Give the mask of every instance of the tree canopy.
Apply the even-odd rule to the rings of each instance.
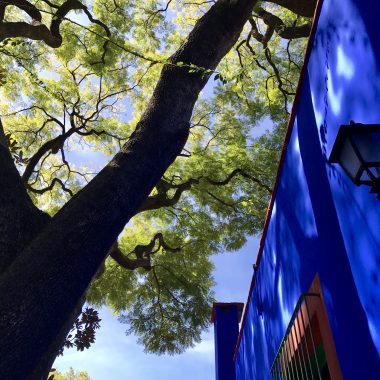
[[[64,374],[63,374],[58,371],[54,369],[51,370],[49,374],[48,380],[91,380],[91,379],[86,371],[75,371],[70,367],[68,371]]]
[[[113,232],[114,239],[106,261],[98,270],[86,294],[87,303],[97,306],[106,305],[118,314],[130,333],[135,333],[147,351],[158,353],[178,353],[199,341],[202,330],[208,326],[213,283],[210,256],[223,251],[233,251],[242,247],[248,236],[261,232],[281,149],[284,132],[302,64],[306,38],[310,32],[315,1],[254,1],[241,34],[237,33],[217,68],[208,62],[208,50],[200,47],[192,60],[183,47],[191,44],[197,20],[220,2],[157,1],[105,0],[85,3],[73,0],[63,2],[11,0],[0,3],[1,104],[0,108],[2,144],[7,146],[18,171],[23,186],[41,213],[25,203],[37,222],[22,232],[24,238],[7,246],[8,252],[20,252],[41,228],[63,210],[69,210],[71,201],[81,199],[77,194],[125,144],[133,144],[137,128],[157,102],[149,99],[156,92],[166,71],[180,70],[171,84],[173,88],[186,77],[190,86],[204,85],[208,78],[212,78],[193,109],[183,101],[176,110],[170,103],[178,94],[170,87],[162,93],[167,101],[157,114],[158,120],[173,122],[175,115],[192,115],[186,125],[188,137],[160,179],[154,181],[147,197],[142,190],[132,218],[122,230]],[[111,180],[103,186],[123,198],[123,192]],[[2,272],[8,269],[14,257],[8,254],[1,258]],[[135,170],[142,175],[149,175],[141,155]],[[223,57],[212,41],[208,48]],[[112,228],[104,227],[98,239]],[[83,234],[79,227],[70,234]],[[122,167],[113,161],[107,166]],[[212,39],[213,33],[211,29],[206,35]],[[96,211],[88,218],[97,219]],[[126,180],[135,183],[126,173]],[[98,201],[102,196],[93,192]],[[152,149],[148,143],[142,149]],[[23,210],[23,218],[29,215]]]

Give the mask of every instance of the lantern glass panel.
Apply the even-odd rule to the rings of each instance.
[[[351,143],[350,139],[346,137],[343,142],[341,148],[339,158],[339,162],[343,168],[347,173],[354,182],[361,167],[361,163]]]
[[[362,182],[371,182],[372,180],[372,178],[371,178],[366,170],[364,170],[361,174],[360,179],[358,179]]]
[[[365,163],[380,163],[380,132],[376,132],[368,133],[368,131],[365,132],[365,126],[362,132],[358,132],[352,133],[351,137],[352,141],[356,146],[360,153]]]
[[[369,168],[365,171],[363,172],[361,180],[368,180],[373,181],[375,177],[376,178],[380,178],[380,167],[378,166],[369,166]],[[370,176],[367,172],[369,170],[372,176]]]

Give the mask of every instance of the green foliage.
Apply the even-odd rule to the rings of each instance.
[[[70,367],[68,371],[64,374],[61,373],[55,369],[52,369],[49,374],[48,379],[49,380],[91,380],[91,379],[86,371],[76,371],[74,372],[73,368]]]
[[[90,346],[95,340],[95,330],[99,328],[101,319],[99,317],[97,311],[92,308],[86,307],[82,312],[80,316],[76,320],[67,337],[66,338],[63,346],[60,350],[58,355],[62,355],[65,348],[71,348],[75,346],[78,351],[82,351]]]
[[[182,153],[167,171],[148,199],[157,203],[137,214],[120,235],[118,245],[127,263],[124,267],[109,257],[88,291],[88,302],[99,307],[105,304],[120,317],[120,321],[127,324],[127,333],[135,333],[148,352],[177,354],[199,341],[202,330],[208,326],[213,282],[210,256],[225,251],[235,251],[243,246],[248,236],[261,232],[281,149],[285,128],[303,57],[305,39],[284,40],[275,33],[265,44],[254,38],[255,24],[259,34],[264,35],[267,27],[260,15],[263,9],[280,17],[286,25],[296,26],[309,21],[279,7],[261,1],[236,45],[218,67],[217,72],[196,66],[192,63],[176,62],[191,73],[214,74],[214,79],[197,104],[192,116],[189,139]],[[34,201],[39,207],[53,215],[100,170],[100,164],[91,163],[89,157],[97,161],[107,161],[130,136],[147,104],[163,65],[178,47],[197,19],[209,6],[208,2],[192,3],[181,1],[165,3],[149,0],[143,2],[96,0],[87,5],[93,15],[107,25],[111,32],[109,37],[102,27],[89,21],[83,13],[70,13],[60,28],[64,44],[55,50],[40,42],[8,38],[0,43],[0,90],[1,94],[0,113],[17,166]],[[39,2],[45,19],[51,18],[52,10],[45,2]],[[7,18],[20,17],[21,11],[14,8]],[[163,241],[152,238],[162,233]],[[57,373],[54,378],[59,379],[64,376]]]

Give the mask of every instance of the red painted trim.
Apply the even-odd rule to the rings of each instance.
[[[327,364],[329,369],[330,376],[332,380],[343,380],[335,345],[332,333],[326,308],[325,304],[326,305],[320,280],[318,272],[314,278],[308,293],[316,293],[321,296],[317,298],[313,297],[308,301],[311,315],[316,314],[319,325],[322,339],[326,355]]]
[[[260,264],[267,232],[273,209],[276,193],[279,185],[279,181],[287,149],[293,129],[296,113],[300,99],[302,86],[306,75],[308,63],[310,57],[320,15],[322,7],[323,0],[318,0],[314,15],[312,28],[308,42],[303,65],[300,75],[300,79],[298,85],[287,128],[287,130],[277,172],[274,188],[272,192],[264,224],[263,231],[260,242],[256,263],[257,269]],[[254,274],[252,278],[243,318],[233,359],[235,361],[240,344],[251,298],[251,294],[254,286]]]
[[[212,309],[211,322],[214,323],[216,318],[216,307],[226,308],[227,309],[231,306],[237,306],[238,312],[238,323],[240,323],[244,306],[244,303],[237,303],[239,302],[232,303],[218,302],[214,302],[213,305]]]

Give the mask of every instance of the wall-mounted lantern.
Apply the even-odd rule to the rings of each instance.
[[[356,185],[360,185],[364,184],[371,187],[371,193],[376,193],[380,200],[380,124],[361,124],[352,122],[348,125],[341,125],[329,159],[329,163],[337,163],[343,168],[346,173]]]

